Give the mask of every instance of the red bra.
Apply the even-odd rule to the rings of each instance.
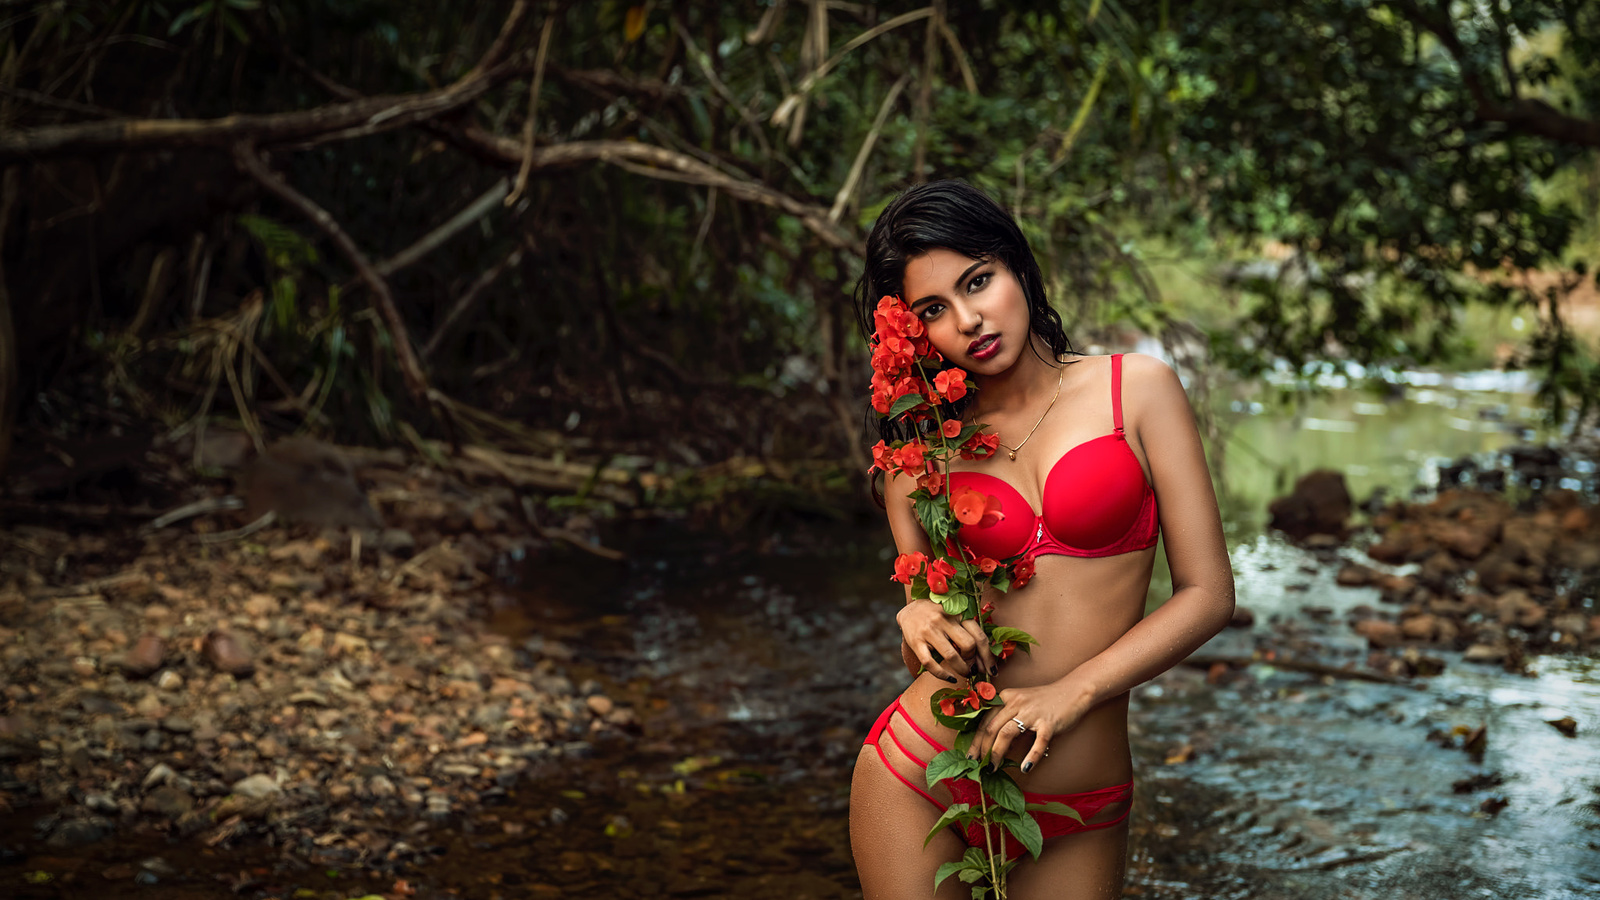
[[[1053,554],[1080,557],[1106,557],[1152,547],[1160,536],[1155,494],[1125,438],[1120,399],[1122,354],[1111,356],[1113,432],[1081,443],[1068,451],[1051,467],[1042,491],[1043,513],[1039,515],[1016,489],[995,475],[965,471],[950,473],[949,482],[952,489],[964,484],[997,497],[1005,518],[989,526],[963,525],[958,537],[972,552],[999,560],[1023,553],[1031,556]]]

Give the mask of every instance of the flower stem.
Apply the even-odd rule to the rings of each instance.
[[[1004,895],[997,876],[991,826],[987,809],[986,793],[982,786],[981,779],[977,779],[979,783],[979,795],[982,826],[984,830],[986,849],[989,860],[991,886],[995,889],[997,898],[1003,899]]]

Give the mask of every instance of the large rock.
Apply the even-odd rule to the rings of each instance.
[[[1269,526],[1282,531],[1293,540],[1302,541],[1314,534],[1344,536],[1353,505],[1343,474],[1334,470],[1316,470],[1301,477],[1290,494],[1273,501],[1268,507],[1271,518]]]
[[[336,447],[303,436],[279,441],[245,467],[240,476],[240,491],[245,501],[248,517],[255,519],[269,511],[275,512],[280,521],[328,527],[350,527],[382,529],[383,523],[356,482],[351,464]]]

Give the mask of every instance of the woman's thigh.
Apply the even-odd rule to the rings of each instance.
[[[1128,822],[1124,821],[1115,826],[1046,839],[1039,860],[1026,859],[1009,874],[1008,885],[1008,900],[1059,900],[1064,897],[1073,900],[1105,900],[1122,897],[1126,870]]]
[[[941,864],[959,859],[967,845],[949,829],[945,829],[924,847],[922,843],[941,815],[937,807],[895,777],[870,746],[863,746],[852,779],[850,807],[851,844],[865,900],[964,900],[970,896],[970,887],[950,877],[935,894],[932,889],[934,875]]]

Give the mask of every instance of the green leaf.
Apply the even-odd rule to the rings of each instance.
[[[892,419],[912,409],[925,404],[925,398],[915,393],[909,393],[900,397],[891,407],[887,417]]]
[[[944,812],[929,832],[924,842],[924,848],[942,830],[950,825],[964,822],[971,814],[970,804],[951,804]]]
[[[964,753],[952,749],[937,754],[928,764],[925,774],[927,786],[933,787],[946,778],[960,778],[977,771],[980,766],[979,761],[968,759]]]
[[[1014,821],[1003,822],[1003,827],[1031,854],[1033,858],[1037,859],[1042,849],[1043,837],[1038,824],[1031,816],[1018,816]]]
[[[1011,586],[1011,580],[1006,570],[1002,567],[996,569],[994,573],[990,576],[990,585],[995,589],[1002,593],[1007,592]]]
[[[1026,808],[1026,800],[1022,790],[1012,778],[1002,772],[994,772],[986,769],[979,772],[983,789],[997,805],[1006,810],[1020,813]]]
[[[952,716],[946,715],[935,706],[933,713],[936,720],[947,727],[960,731],[966,729],[968,723],[980,714],[982,710],[975,710],[967,709]]]
[[[937,890],[941,883],[951,875],[961,871],[967,864],[963,861],[956,861],[954,862],[948,862],[940,865],[935,874],[934,889]]]
[[[208,0],[180,13],[172,22],[168,32],[169,36],[175,35],[190,22],[210,13],[213,3]]]
[[[959,732],[953,743],[953,749],[958,752],[965,754],[970,748],[972,743],[976,736],[976,731]]]
[[[1002,641],[1009,640],[1024,645],[1038,644],[1037,640],[1021,629],[1009,626],[998,626],[989,633],[991,641]]]
[[[1026,805],[1026,810],[1032,812],[1044,812],[1068,817],[1083,825],[1084,821],[1079,812],[1066,804],[1056,801],[1041,803],[1030,803]]]

